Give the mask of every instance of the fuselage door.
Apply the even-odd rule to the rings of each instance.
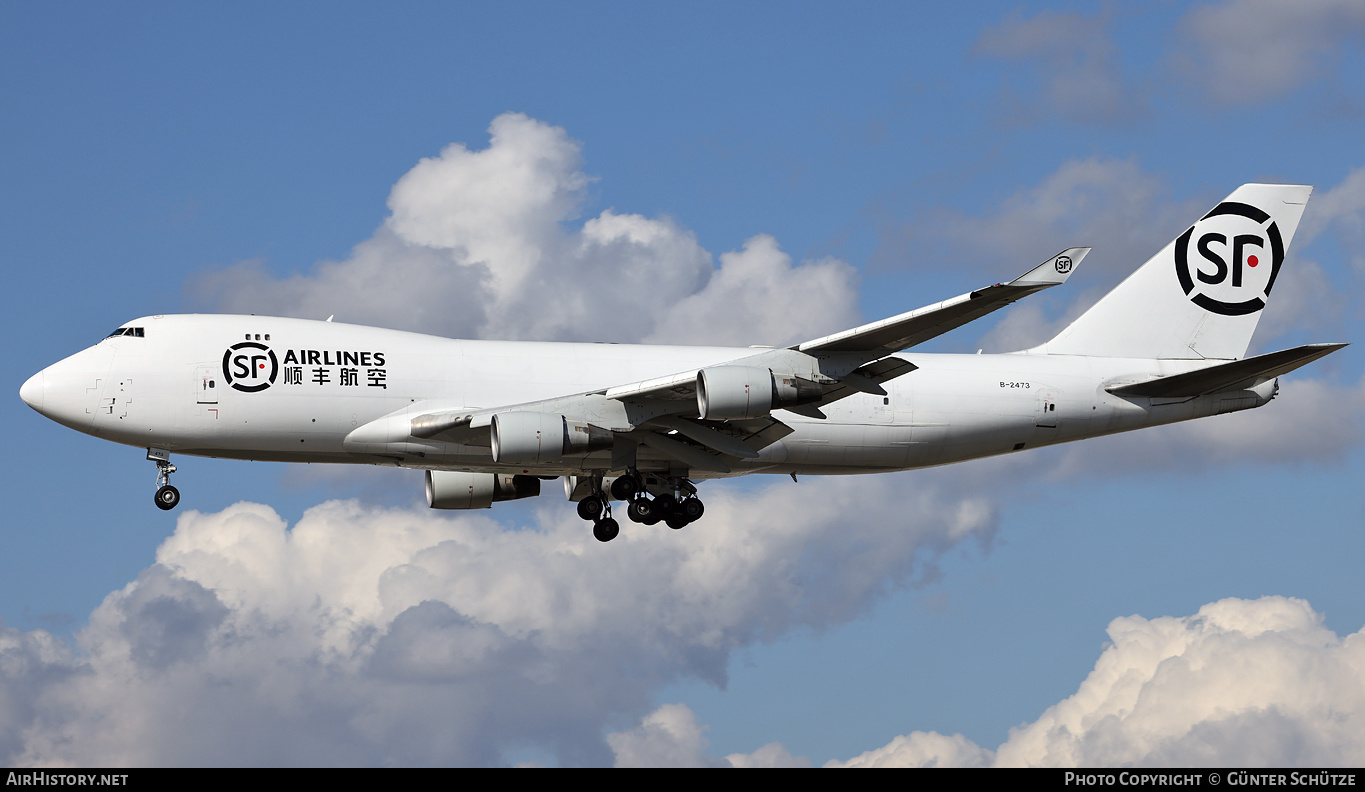
[[[871,400],[871,416],[874,423],[883,424],[888,424],[893,423],[895,407],[891,402],[891,394],[889,390],[887,396],[878,396],[870,393],[867,397]]]
[[[1036,424],[1040,428],[1057,428],[1057,401],[1055,392],[1045,392],[1040,396]]]
[[[217,374],[216,367],[212,365],[198,365],[196,369],[195,381],[196,385],[196,400],[198,404],[218,404],[218,390],[216,386]]]

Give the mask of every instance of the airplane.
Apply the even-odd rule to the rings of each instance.
[[[427,505],[439,509],[490,508],[492,503],[540,495],[542,480],[562,479],[566,495],[602,543],[620,534],[612,502],[625,503],[632,522],[682,528],[704,514],[696,481],[749,474],[856,474],[924,468],[1263,406],[1278,393],[1278,377],[1345,346],[1320,343],[1244,358],[1312,189],[1308,186],[1248,184],[1236,190],[1052,339],[1034,348],[1007,354],[920,354],[904,350],[1067,280],[1091,248],[1068,248],[1016,278],[925,307],[786,348],[738,348],[453,340],[407,332],[304,319],[217,315],[155,315],[127,322],[98,343],[37,373],[20,388],[21,399],[47,418],[84,433],[144,449],[157,467],[156,506],[172,510],[181,498],[170,482],[172,453],[233,459],[385,465],[424,470]]]

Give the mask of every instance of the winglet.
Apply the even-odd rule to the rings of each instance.
[[[1058,285],[1066,281],[1092,248],[1088,247],[1073,247],[1065,250],[1012,281],[1007,285],[1024,286],[1045,284]]]

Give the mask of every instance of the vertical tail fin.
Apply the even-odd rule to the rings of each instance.
[[[1311,186],[1244,184],[1087,311],[1052,340],[1034,351],[1052,354],[1171,359],[1239,359],[1245,354],[1263,307],[1279,275],[1284,258],[1312,190]]]

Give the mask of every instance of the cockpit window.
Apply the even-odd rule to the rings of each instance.
[[[110,338],[120,336],[145,337],[145,328],[139,327],[134,328],[128,327],[120,327],[105,337]]]

